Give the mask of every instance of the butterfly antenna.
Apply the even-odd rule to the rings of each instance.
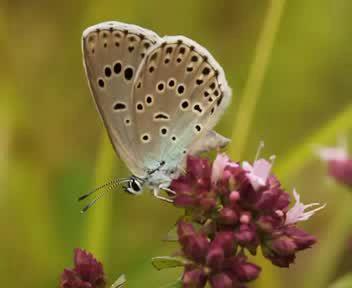
[[[81,213],[84,213],[85,212],[96,203],[99,199],[103,197],[105,193],[105,191],[103,191],[103,192],[99,194],[96,198],[87,205],[82,208]]]
[[[121,183],[125,182],[129,179],[114,179],[102,185],[97,187],[93,190],[83,195],[78,198],[78,201],[81,201],[88,197],[94,193],[100,190],[109,186],[110,186]]]
[[[129,181],[127,180],[122,180],[124,181],[117,180],[110,184],[110,185],[107,189],[102,191],[97,197],[92,200],[92,201],[82,208],[81,213],[83,213],[85,212],[91,207],[100,199],[108,192],[115,188],[116,187],[122,182]],[[111,180],[110,182],[112,182]]]

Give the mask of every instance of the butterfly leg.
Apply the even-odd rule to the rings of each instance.
[[[159,187],[154,187],[153,192],[154,196],[159,199],[164,201],[172,203],[173,201],[173,200],[166,197],[160,195],[160,193],[161,189],[165,189],[161,187],[161,186]]]
[[[160,189],[165,191],[169,193],[169,194],[176,195],[176,192],[166,187],[162,187],[161,185]]]

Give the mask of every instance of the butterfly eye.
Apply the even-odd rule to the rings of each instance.
[[[139,192],[141,191],[141,187],[139,182],[135,180],[132,180],[131,183],[131,187],[135,192]]]
[[[128,183],[126,191],[132,194],[140,194],[142,191],[142,184],[138,181],[135,179],[131,179]]]

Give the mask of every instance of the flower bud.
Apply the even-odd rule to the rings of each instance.
[[[294,254],[297,248],[297,246],[294,241],[294,240],[286,236],[282,236],[276,239],[275,239],[271,242],[271,246],[272,248],[277,254],[285,256],[289,255]]]
[[[242,213],[240,217],[240,223],[245,224],[249,224],[251,220],[251,214],[247,212],[243,213]]]
[[[227,274],[223,273],[219,273],[214,275],[210,278],[211,287],[214,288],[232,288],[233,286],[233,282],[232,280]]]
[[[328,171],[329,175],[336,179],[337,181],[342,183],[348,186],[352,187],[352,159],[347,159],[349,160],[341,160],[329,161],[328,164]]]
[[[182,281],[183,281],[183,287],[186,288],[202,288],[205,286],[206,282],[206,276],[203,270],[195,268],[196,269],[187,269],[184,273]]]
[[[229,200],[231,205],[235,205],[240,198],[240,193],[237,191],[232,191],[229,196]]]
[[[181,221],[178,222],[177,226],[177,230],[178,238],[181,239],[185,237],[186,236],[194,235],[195,233],[195,231],[192,224],[181,220]]]
[[[258,266],[254,264],[247,262],[247,258],[243,255],[239,255],[232,257],[229,261],[229,262],[231,266],[230,268],[235,277],[242,282],[247,282],[256,279],[259,275],[261,268]]]
[[[246,224],[242,224],[239,229],[235,234],[235,239],[242,245],[247,246],[245,245],[254,242],[256,239],[256,232],[254,227]]]
[[[206,264],[213,270],[217,271],[221,270],[224,260],[224,250],[219,247],[213,247],[215,248],[211,248],[208,253],[206,259]]]
[[[288,226],[285,230],[285,234],[289,236],[294,242],[297,247],[297,250],[303,250],[311,247],[317,241],[315,237],[309,234],[304,231],[293,226]]]
[[[95,259],[93,255],[81,249],[75,249],[74,262],[75,267],[72,269],[65,269],[61,276],[60,283],[60,288],[74,288],[91,287],[102,288],[106,285],[103,268],[102,264]]]
[[[234,252],[235,244],[234,242],[235,238],[234,233],[230,231],[224,231],[220,232],[217,232],[215,237],[211,244],[211,248],[216,247],[220,247],[224,252],[226,257],[230,255]]]
[[[205,235],[200,234],[196,234],[198,235],[189,236],[186,240],[183,245],[183,250],[185,255],[189,258],[197,262],[203,262],[206,256],[209,246],[209,242]]]
[[[236,224],[238,220],[238,216],[236,212],[233,209],[225,207],[221,209],[219,213],[219,221],[223,224],[228,225],[232,225]]]
[[[199,203],[202,208],[207,211],[211,209],[215,208],[216,204],[216,200],[215,198],[205,197],[205,198],[203,197],[200,201],[200,203]]]
[[[246,263],[239,264],[236,269],[238,280],[246,282],[251,281],[257,278],[259,275],[261,271],[261,268],[258,266],[254,264],[246,262]]]
[[[257,225],[263,232],[270,233],[272,232],[283,223],[283,219],[277,215],[276,214],[272,216],[267,215],[263,215],[258,218],[256,222]]]

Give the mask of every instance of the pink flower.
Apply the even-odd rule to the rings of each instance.
[[[249,164],[249,163],[245,161],[242,165],[243,169],[248,172],[247,175],[251,184],[255,190],[257,190],[266,185],[272,168],[272,161],[271,163],[264,159],[259,159],[254,162],[253,166]]]
[[[326,204],[322,205],[322,206],[318,203],[313,203],[306,205],[300,202],[300,195],[296,192],[295,188],[293,191],[294,197],[296,201],[295,205],[286,213],[286,218],[285,223],[286,225],[295,224],[300,221],[306,221],[318,211],[322,209],[326,206]],[[314,207],[314,206],[321,206],[313,209],[308,211],[304,211],[308,208]]]
[[[337,161],[341,161],[348,160],[349,157],[348,156],[347,148],[345,146],[341,146],[339,147],[322,147],[318,149],[318,154],[322,160],[327,161],[333,161],[331,160]]]
[[[178,222],[178,235],[184,257],[190,260],[190,264],[186,265],[183,276],[183,287],[191,287],[204,288],[208,280],[212,288],[235,287],[246,287],[244,284],[257,278],[261,270],[257,265],[247,262],[247,257],[242,253],[236,253],[236,241],[234,233],[230,231],[222,231],[215,234],[212,240],[202,232],[198,232],[194,229],[192,224],[182,221]]]
[[[275,265],[281,267],[287,267],[294,262],[297,252],[311,247],[317,241],[315,237],[296,227],[292,225],[284,226],[273,234],[271,239],[267,239],[263,244],[262,249],[264,256],[270,260]]]
[[[238,167],[240,166],[236,163],[231,162],[229,158],[226,154],[222,153],[223,154],[218,154],[212,165],[211,180],[212,183],[215,184],[220,180],[223,178],[223,174],[225,170],[226,167]]]
[[[201,229],[197,232],[191,223],[181,221],[178,225],[179,242],[182,248],[182,255],[192,263],[185,268],[184,275],[184,281],[185,287],[204,287],[206,280],[210,283],[211,287],[245,287],[245,282],[256,278],[260,271],[259,267],[246,261],[246,253],[255,255],[259,249],[275,265],[282,267],[288,267],[294,260],[298,251],[311,247],[316,241],[314,237],[295,227],[296,223],[309,219],[316,212],[324,207],[317,204],[304,205],[300,200],[299,196],[294,190],[295,205],[289,210],[290,195],[281,185],[280,181],[271,173],[272,163],[263,159],[256,160],[253,164],[245,162],[242,167],[229,159],[226,155],[222,154],[217,156],[212,165],[208,160],[195,157],[188,157],[187,174],[172,181],[172,188],[175,192],[175,205],[186,208],[187,220],[198,225]],[[315,209],[306,210],[316,205]]]
[[[205,210],[209,210],[215,207],[216,202],[215,199],[215,195],[211,188],[211,173],[212,169],[210,164],[208,160],[195,157],[188,155],[187,162],[186,174],[182,175],[178,178],[172,181],[170,188],[177,193],[176,194],[173,202],[175,206],[179,207],[190,208],[201,208]]]
[[[77,248],[74,252],[74,268],[70,269],[65,269],[61,276],[60,283],[60,288],[102,288],[106,285],[103,268],[102,264],[95,259],[93,255],[81,249]]]
[[[328,174],[332,177],[338,182],[346,185],[352,188],[352,158],[348,154],[346,143],[337,147],[326,147],[318,149],[318,154],[323,161],[327,162],[328,168]]]

